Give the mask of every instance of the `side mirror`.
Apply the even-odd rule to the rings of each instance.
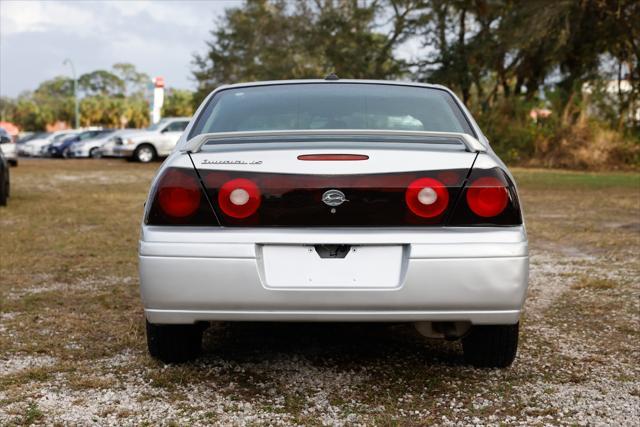
[[[166,133],[170,131],[169,127],[165,127],[165,128],[161,130],[161,133]]]
[[[10,137],[3,135],[1,135],[0,138],[0,144],[5,144],[10,143],[12,142]]]

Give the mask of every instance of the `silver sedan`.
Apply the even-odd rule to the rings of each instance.
[[[471,115],[452,92],[440,86],[382,81],[339,80],[334,77],[328,80],[283,81],[232,85],[216,89],[201,105],[172,153],[158,170],[146,204],[139,247],[140,283],[147,325],[148,346],[151,355],[169,363],[190,360],[198,355],[204,326],[211,321],[321,321],[412,322],[425,337],[461,339],[465,358],[473,366],[508,367],[516,356],[519,320],[528,284],[528,243],[514,178],[493,151]]]

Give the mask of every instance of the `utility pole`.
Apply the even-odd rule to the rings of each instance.
[[[67,58],[64,60],[63,65],[67,65],[68,64],[71,68],[73,80],[74,99],[75,103],[75,110],[74,114],[75,120],[75,129],[79,129],[79,118],[80,120],[79,111],[79,102],[77,88],[77,77],[74,65],[71,60]]]

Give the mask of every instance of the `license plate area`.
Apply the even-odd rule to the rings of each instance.
[[[259,245],[258,250],[262,280],[265,288],[284,289],[342,289],[346,288],[361,289],[393,289],[401,286],[404,277],[408,257],[406,245],[311,245]]]

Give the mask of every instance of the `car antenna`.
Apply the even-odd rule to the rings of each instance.
[[[339,79],[338,75],[333,72],[331,73],[325,77],[325,80],[332,81],[339,80]]]

